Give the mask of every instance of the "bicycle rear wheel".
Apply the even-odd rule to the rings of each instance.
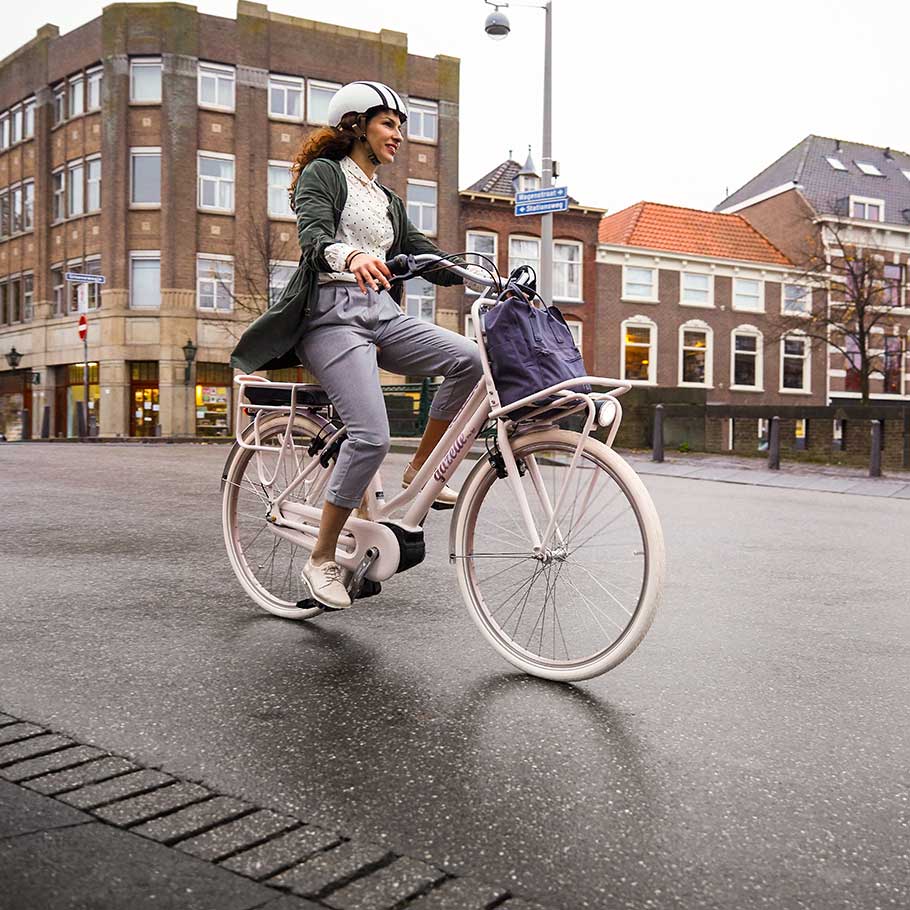
[[[225,543],[232,568],[245,591],[260,607],[276,615],[293,619],[303,619],[322,614],[321,608],[300,606],[311,595],[300,574],[309,554],[294,542],[275,534],[267,518],[271,504],[287,487],[298,473],[317,456],[310,456],[308,450],[313,438],[325,428],[326,422],[318,415],[307,413],[295,414],[292,432],[293,448],[281,455],[281,447],[289,416],[277,413],[261,422],[259,443],[267,449],[263,453],[237,447],[226,468],[222,507],[222,520]],[[292,493],[288,499],[321,508],[333,462],[328,468],[318,467],[311,479]],[[252,428],[246,431],[245,441],[253,442]]]
[[[588,679],[612,669],[634,651],[651,625],[661,595],[665,563],[662,529],[650,495],[631,467],[605,444],[588,438],[557,512],[557,533],[544,554],[534,554],[508,479],[500,479],[487,459],[480,460],[465,483],[454,520],[453,552],[460,587],[469,611],[486,639],[508,661],[531,675],[562,681]],[[580,437],[577,433],[549,428],[518,437],[512,442],[516,460],[524,471],[521,481],[540,535],[547,523],[544,491],[554,508]]]

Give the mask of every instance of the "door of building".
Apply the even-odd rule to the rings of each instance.
[[[160,412],[157,362],[130,362],[131,387],[130,408],[130,435],[134,437],[152,437],[160,435]]]

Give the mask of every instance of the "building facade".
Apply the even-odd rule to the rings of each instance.
[[[0,63],[0,355],[0,387],[0,428],[10,439],[22,434],[76,435],[83,397],[83,346],[75,330],[79,311],[88,315],[89,422],[103,437],[231,434],[232,393],[229,354],[243,327],[282,290],[299,259],[295,222],[288,205],[289,167],[305,136],[325,120],[328,102],[342,83],[369,78],[393,84],[412,106],[402,154],[382,175],[383,182],[407,200],[410,218],[446,249],[457,248],[458,60],[444,56],[426,58],[408,54],[406,35],[385,30],[375,34],[272,13],[263,5],[240,0],[235,20],[206,15],[185,4],[113,4],[96,19],[62,36],[52,25]],[[460,289],[440,289],[431,315],[452,323],[463,295]],[[95,273],[106,280],[80,293],[66,273]],[[427,314],[419,295],[409,288],[408,309]]]
[[[529,154],[523,166],[510,157],[460,193],[460,225],[462,249],[482,254],[493,260],[502,275],[507,276],[519,264],[527,264],[540,271],[541,216],[515,216],[514,199],[516,192],[540,188],[540,176]],[[605,210],[581,204],[571,198],[568,211],[553,215],[553,301],[563,313],[590,372],[597,371],[598,301],[603,293],[596,264],[598,225]],[[470,308],[477,295],[470,291],[465,291],[457,329],[471,336]]]

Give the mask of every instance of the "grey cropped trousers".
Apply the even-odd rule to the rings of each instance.
[[[334,282],[321,286],[317,305],[307,318],[307,329],[295,350],[327,393],[347,430],[347,438],[341,447],[325,498],[339,507],[356,508],[389,449],[391,438],[378,369],[409,375],[446,377],[434,397],[429,417],[451,420],[455,416],[483,373],[477,345],[468,338],[433,324],[404,314],[387,291],[362,293],[356,283]]]

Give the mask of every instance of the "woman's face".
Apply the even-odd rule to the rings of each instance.
[[[367,124],[366,131],[368,141],[381,164],[389,164],[393,162],[402,141],[401,124],[398,114],[390,111],[383,111],[371,118]]]

